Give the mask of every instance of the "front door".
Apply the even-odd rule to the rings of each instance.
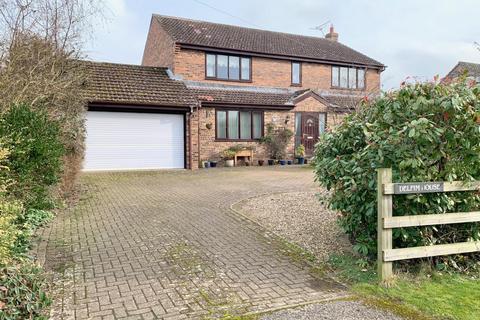
[[[319,136],[319,113],[302,113],[301,122],[301,144],[303,144],[305,148],[305,154],[308,156],[312,156],[314,152],[314,147],[317,141]]]

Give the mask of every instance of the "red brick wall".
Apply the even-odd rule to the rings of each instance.
[[[154,66],[169,67],[173,72],[174,62],[175,43],[160,26],[156,18],[152,18],[149,30],[145,47],[142,61],[142,65],[150,66]]]
[[[200,130],[200,162],[195,161],[195,164],[200,165],[202,161],[211,160],[220,161],[222,165],[221,156],[223,151],[228,148],[237,144],[248,145],[254,147],[254,164],[257,165],[257,160],[262,159],[267,160],[269,157],[264,146],[258,142],[235,142],[215,141],[215,134],[216,130],[215,123],[215,109],[208,107],[202,107],[199,112]],[[286,127],[294,133],[295,126],[295,112],[327,112],[327,107],[314,98],[310,97],[296,104],[295,108],[289,111],[270,111],[266,110],[264,113],[264,122],[265,126],[269,123],[273,123],[275,127]],[[327,113],[327,128],[332,128],[342,120],[344,115],[331,112]],[[287,159],[294,159],[294,138],[293,136],[287,148]],[[198,148],[196,141],[194,148]],[[192,132],[195,133],[197,129],[193,129]],[[210,129],[206,127],[209,124]],[[197,151],[195,149],[195,156]]]
[[[252,57],[252,82],[239,82],[208,80],[205,79],[205,53],[201,51],[177,48],[174,60],[174,70],[175,74],[180,75],[186,80],[204,81],[208,82],[229,84],[250,86],[285,87],[291,87],[291,62],[287,60],[274,59],[257,57]],[[331,89],[331,66],[323,64],[313,63],[302,63],[302,86],[294,86],[299,89],[306,88],[329,90],[336,92],[348,92],[351,90],[337,90]],[[375,69],[369,69],[366,76],[367,92],[378,91],[380,88],[380,74]]]

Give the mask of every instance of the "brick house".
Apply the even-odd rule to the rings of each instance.
[[[254,159],[268,159],[269,155],[260,141],[268,125],[289,128],[295,134],[287,148],[287,159],[293,159],[295,146],[303,143],[308,157],[312,155],[315,143],[323,131],[336,125],[365,95],[376,95],[380,90],[380,74],[385,69],[384,65],[338,42],[338,35],[332,27],[325,38],[303,36],[179,18],[153,15],[150,26],[141,66],[88,63],[91,74],[87,92],[88,100],[86,169],[170,168],[177,167],[194,169],[199,167],[202,160],[220,160],[223,150],[237,144],[248,145],[254,147]],[[135,132],[138,146],[129,148],[122,146],[122,142],[116,143],[114,155],[109,155],[102,147],[109,143],[129,139],[130,131]],[[104,128],[116,133],[115,139],[102,137],[109,134]],[[130,163],[119,163],[119,158],[127,158]],[[162,119],[177,114],[168,121]],[[157,158],[167,157],[166,161]]]
[[[454,80],[459,77],[464,76],[474,81],[480,85],[480,64],[460,61],[455,66],[441,81],[450,81]]]

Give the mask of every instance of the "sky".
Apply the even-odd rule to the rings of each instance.
[[[344,44],[385,64],[387,68],[382,74],[382,89],[387,90],[398,87],[401,82],[407,79],[415,79],[421,81],[432,79],[436,75],[444,76],[459,61],[480,63],[480,49],[475,43],[480,43],[480,0],[474,0],[292,0],[133,0],[106,0],[106,21],[96,25],[91,38],[86,47],[86,53],[91,60],[135,64],[140,64],[151,18],[153,13],[283,32],[323,37],[331,22],[339,34],[339,41]],[[318,25],[324,25],[323,30],[314,30]]]

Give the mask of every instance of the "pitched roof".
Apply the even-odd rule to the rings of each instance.
[[[461,61],[457,63],[457,65],[447,74],[446,78],[450,78],[451,79],[456,78],[465,74],[466,72],[467,76],[476,77],[480,77],[480,64],[475,63],[463,62]]]
[[[217,84],[193,81],[184,81],[188,89],[201,101],[205,104],[212,103],[236,104],[240,105],[259,106],[289,107],[292,108],[294,107],[292,100],[297,91],[293,90],[278,88],[273,88],[246,86],[241,86]]]
[[[176,43],[208,48],[224,49],[254,54],[265,54],[286,57],[291,59],[300,58],[336,63],[359,65],[377,68],[385,68],[383,64],[338,42],[322,38],[269,31],[215,23],[158,15],[152,15]]]
[[[85,61],[88,78],[83,93],[89,102],[115,103],[126,104],[140,104],[164,106],[190,106],[196,104],[197,100],[186,88],[183,82],[171,79],[167,73],[167,68],[159,67],[147,67],[143,66],[98,62]]]
[[[244,105],[250,107],[257,107],[276,109],[290,109],[294,107],[296,99],[312,90],[308,89],[297,90],[289,88],[281,88],[229,85],[204,82],[198,81],[176,80],[169,76],[167,69],[162,67],[152,67],[88,61],[84,61],[88,75],[87,82],[82,93],[90,103],[102,103],[183,107],[195,105],[200,101],[204,104]],[[362,97],[348,95],[332,95],[327,92],[315,92],[333,111],[344,112],[349,112]]]

